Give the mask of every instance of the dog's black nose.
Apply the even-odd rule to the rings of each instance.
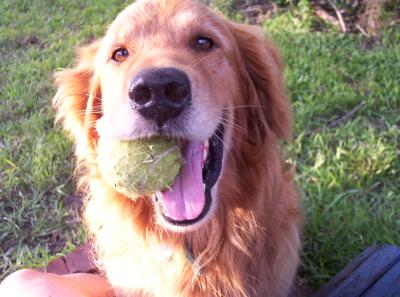
[[[132,80],[129,90],[129,97],[132,101],[135,108],[146,118],[155,121],[161,127],[168,119],[177,118],[191,101],[191,88],[188,76],[182,71],[175,68],[148,68],[139,72]]]

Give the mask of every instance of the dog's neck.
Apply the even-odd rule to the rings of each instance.
[[[161,243],[161,244],[153,246],[153,253],[155,258],[160,262],[166,262],[170,261],[173,257],[175,251],[173,247],[165,243]]]
[[[153,253],[155,258],[161,263],[165,263],[171,261],[173,258],[173,256],[176,251],[172,246],[166,243],[162,243],[153,247]],[[204,269],[204,267],[199,267],[196,268],[194,264],[196,259],[190,246],[188,242],[186,240],[183,247],[184,253],[188,262],[192,268],[196,276],[200,276]]]
[[[191,248],[187,241],[185,241],[184,246],[185,255],[193,271],[196,276],[200,276],[202,273],[204,269],[204,266],[196,267],[195,264],[195,257]]]

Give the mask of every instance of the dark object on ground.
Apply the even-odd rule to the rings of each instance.
[[[294,283],[294,285],[290,294],[289,297],[312,297],[314,292],[314,290],[308,285],[306,281],[300,278],[297,278]]]
[[[367,249],[360,255],[351,262],[314,295],[313,297],[386,297],[391,297],[400,296],[400,248],[390,245],[380,245],[371,247]]]

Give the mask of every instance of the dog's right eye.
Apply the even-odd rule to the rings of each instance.
[[[119,48],[113,52],[112,56],[112,60],[116,61],[116,62],[120,63],[126,60],[129,55],[129,53],[127,49],[125,48]]]
[[[210,38],[202,36],[198,36],[194,41],[193,47],[198,50],[203,51],[207,51],[211,49],[214,45],[214,41]]]

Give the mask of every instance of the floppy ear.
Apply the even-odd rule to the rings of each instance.
[[[248,104],[262,107],[256,109],[256,115],[249,114],[248,123],[249,127],[257,125],[257,129],[261,129],[261,133],[267,133],[265,124],[279,139],[289,139],[291,135],[291,111],[285,90],[282,74],[283,68],[283,64],[277,50],[265,36],[261,29],[248,25],[229,23],[227,24],[236,41],[239,49],[239,67],[244,82],[243,89],[245,98]],[[253,122],[258,120],[258,123]]]
[[[89,45],[79,49],[75,68],[69,69],[65,69],[55,74],[55,80],[58,87],[57,93],[53,99],[53,105],[56,110],[56,121],[61,121],[65,130],[69,132],[73,137],[77,145],[77,149],[79,153],[79,147],[83,147],[87,145],[93,147],[93,140],[96,140],[97,134],[93,123],[100,117],[101,107],[101,96],[100,85],[94,74],[94,63],[96,55],[101,43],[101,39]]]

